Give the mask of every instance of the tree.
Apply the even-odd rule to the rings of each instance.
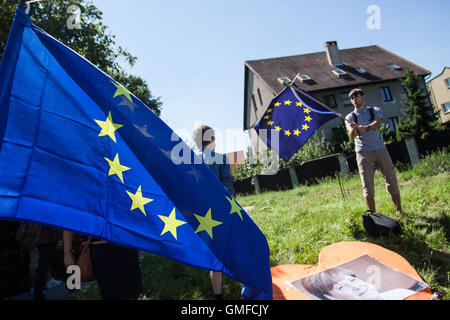
[[[78,53],[123,85],[138,98],[158,115],[160,115],[162,103],[159,98],[153,97],[146,81],[138,76],[125,73],[119,63],[119,59],[124,59],[128,65],[133,66],[138,59],[116,43],[115,36],[108,32],[108,27],[102,24],[102,12],[89,0],[46,0],[32,5],[29,14],[35,24]],[[0,60],[2,55],[18,2],[17,0],[0,0],[1,5],[0,12]],[[76,15],[68,8],[79,8],[79,26],[71,28],[72,18]]]
[[[396,140],[396,131],[393,131],[390,127],[390,126],[385,123],[382,123],[379,128],[380,132],[381,135],[385,144],[389,144],[395,142]]]
[[[14,11],[17,6],[18,1],[4,0],[0,0],[0,59],[1,59],[7,40],[12,22],[13,21]]]
[[[157,98],[152,97],[151,93],[149,89],[146,81],[140,77],[128,74],[123,71],[119,71],[119,72],[111,74],[111,77],[123,85],[131,92],[137,97],[147,106],[159,116],[160,115],[162,102],[161,102],[159,97]]]
[[[407,108],[401,111],[408,116],[405,120],[400,119],[397,132],[397,139],[400,140],[411,136],[415,136],[421,139],[425,139],[434,131],[436,131],[439,126],[435,112],[424,89],[420,86],[421,80],[420,76],[414,74],[412,70],[407,68],[405,71],[405,78],[401,80],[401,81],[406,93],[402,95],[403,102],[406,107]]]

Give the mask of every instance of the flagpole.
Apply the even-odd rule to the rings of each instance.
[[[294,78],[289,85],[289,86],[293,86],[291,85],[294,84],[294,83],[298,77],[299,77],[300,73],[297,73],[297,74]]]

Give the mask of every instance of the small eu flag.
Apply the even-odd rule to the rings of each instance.
[[[272,299],[272,286],[268,243],[264,235],[215,175],[189,147],[156,115],[124,87],[82,57],[35,26],[22,10],[17,9],[0,68],[0,219],[31,222],[91,236],[121,245],[159,254],[192,266],[222,272],[251,289],[248,297]]]
[[[325,108],[323,104],[319,103],[317,99],[297,88],[288,85],[284,90],[279,93],[271,102],[263,115],[254,126],[259,137],[272,149],[277,152],[284,161],[288,161],[307,141],[314,132],[323,124],[336,117],[336,114]]]

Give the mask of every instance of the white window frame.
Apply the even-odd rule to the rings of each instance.
[[[447,102],[443,104],[442,103],[442,107],[444,114],[450,113],[450,101],[448,102]],[[446,112],[446,105],[448,105],[448,109]]]
[[[300,78],[302,82],[304,81],[308,81],[312,79],[307,75],[305,74],[301,74],[300,76],[299,74],[299,78]]]
[[[382,96],[383,102],[394,102],[394,98],[391,91],[389,86],[384,86],[386,87],[380,87],[381,94]],[[390,100],[386,100],[386,98],[388,98],[386,94],[386,88],[389,95]]]
[[[389,125],[392,132],[395,132],[397,127],[398,127],[398,117],[390,117],[388,120]]]
[[[349,96],[349,91],[347,92],[341,92],[340,96],[343,101],[343,103],[345,107],[349,106],[353,106],[353,103],[352,105],[351,100]],[[345,102],[348,101],[348,103]]]
[[[394,63],[387,64],[390,65],[388,66],[395,70],[400,70],[401,68],[401,67]]]

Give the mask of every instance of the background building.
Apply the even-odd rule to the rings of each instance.
[[[236,151],[234,152],[226,153],[227,159],[228,157],[228,163],[229,161],[231,171],[232,171],[237,167],[244,167],[245,169],[245,159],[244,152],[242,151]]]
[[[427,82],[428,90],[430,94],[431,100],[435,109],[438,113],[440,119],[442,123],[446,125],[450,125],[450,67],[445,67],[441,73],[432,79]]]

